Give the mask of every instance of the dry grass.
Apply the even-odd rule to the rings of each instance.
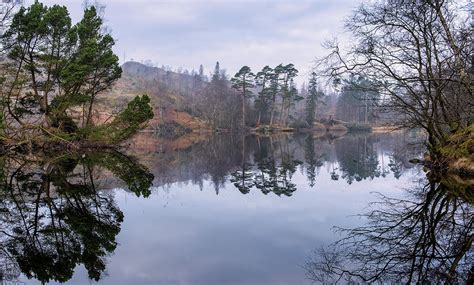
[[[388,125],[384,126],[373,126],[372,128],[372,132],[375,133],[391,133],[396,132],[394,133],[400,132],[400,133],[405,131],[402,127],[398,126]]]

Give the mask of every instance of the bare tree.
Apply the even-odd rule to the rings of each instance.
[[[372,210],[360,216],[367,221],[366,225],[350,229],[337,228],[346,236],[326,248],[315,251],[306,264],[307,277],[314,282],[333,283],[340,280],[372,283],[383,282],[387,283],[422,284],[428,281],[438,284],[462,284],[474,276],[472,243],[474,239],[473,230],[474,220],[472,202],[472,196],[453,194],[461,188],[450,183],[433,181],[425,183],[424,187],[408,190],[407,197],[396,199],[381,195],[381,201],[372,204]]]
[[[428,133],[430,150],[435,155],[437,147],[445,142],[449,134],[467,126],[474,121],[474,97],[472,80],[473,76],[472,69],[473,40],[469,20],[468,6],[463,6],[452,0],[388,0],[384,1],[371,1],[360,6],[345,22],[346,29],[353,34],[356,43],[344,52],[336,41],[325,43],[332,53],[318,61],[320,72],[333,79],[339,79],[347,74],[356,74],[378,83],[376,87],[387,100],[385,106],[402,114],[400,123],[408,127],[421,127]]]

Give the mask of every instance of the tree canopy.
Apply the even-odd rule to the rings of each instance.
[[[77,134],[88,134],[80,129],[95,127],[93,117],[95,100],[98,94],[109,89],[116,80],[120,78],[122,72],[118,58],[111,49],[115,43],[114,39],[104,28],[102,19],[94,6],[85,7],[82,19],[76,24],[72,23],[67,7],[56,5],[49,7],[35,0],[31,6],[19,8],[18,12],[14,14],[8,27],[1,36],[1,45],[7,58],[1,61],[2,71],[0,83],[2,123],[4,138],[11,141],[35,141],[60,137],[64,140],[85,140],[89,138]],[[130,126],[137,130],[137,118],[143,123],[152,117],[149,101],[145,96],[139,109],[134,108],[135,117],[127,116],[126,113],[133,110],[126,110],[115,118],[122,124],[127,124],[126,130]],[[126,116],[130,121],[124,122]],[[118,137],[125,138],[123,133]],[[119,123],[113,121],[111,125]]]

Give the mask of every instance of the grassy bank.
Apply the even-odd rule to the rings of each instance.
[[[460,175],[466,177],[474,177],[474,124],[472,124],[466,128],[451,135],[450,136],[446,145],[440,147],[439,151],[442,156],[443,160],[447,163],[449,171]]]

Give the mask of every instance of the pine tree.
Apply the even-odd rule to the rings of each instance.
[[[11,95],[17,97],[14,109],[9,108],[9,115],[23,126],[22,116],[37,113],[44,115],[45,124],[50,124],[48,95],[53,92],[58,86],[60,76],[67,64],[67,59],[73,51],[76,39],[74,33],[70,33],[71,27],[71,21],[67,9],[58,5],[49,8],[38,2],[36,2],[28,8],[22,7],[13,18],[9,28],[2,37],[2,45],[14,64],[15,74],[24,76],[23,80],[27,80],[32,92],[22,92],[21,97],[9,93],[7,97]],[[11,86],[18,86],[22,81],[19,76],[16,76]],[[33,109],[32,106],[38,106],[38,109]],[[5,100],[10,101],[10,97]]]
[[[306,118],[307,123],[312,127],[314,123],[315,119],[315,114],[316,106],[321,100],[324,95],[322,92],[318,91],[317,74],[313,71],[310,76],[310,78],[308,86],[308,93],[306,99],[306,104],[305,108]]]
[[[3,62],[1,69],[9,74],[8,79],[9,92],[2,93],[3,112],[2,116],[6,122],[17,121],[10,125],[10,132],[19,134],[25,138],[30,139],[52,135],[56,138],[65,133],[75,133],[70,137],[76,139],[88,138],[85,134],[89,132],[80,129],[77,125],[78,120],[70,116],[70,110],[82,106],[82,123],[88,126],[92,124],[92,112],[97,94],[109,88],[121,75],[122,71],[119,65],[119,60],[112,50],[115,43],[111,35],[105,32],[102,19],[94,6],[85,8],[83,17],[76,25],[72,25],[67,7],[56,5],[48,7],[36,1],[30,7],[21,7],[14,16],[8,29],[1,37],[1,44],[9,58],[8,62]],[[149,101],[144,101],[145,105],[149,107]],[[133,125],[140,125],[128,122]]]
[[[221,73],[220,68],[219,62],[217,60],[214,70],[214,74],[213,72],[211,81],[215,82],[218,81],[219,81]]]
[[[203,82],[204,80],[204,71],[202,63],[199,67],[199,77]]]
[[[95,99],[97,94],[109,88],[116,80],[120,78],[122,71],[119,64],[119,58],[113,52],[112,48],[115,43],[111,35],[101,31],[102,29],[103,20],[97,12],[95,6],[91,6],[84,11],[83,19],[76,25],[78,40],[78,50],[73,54],[69,64],[64,73],[64,84],[66,91],[75,95],[80,94],[88,98],[88,111],[86,117],[85,126],[92,124],[92,112]]]
[[[270,121],[270,125],[273,125],[274,121],[274,116],[276,108],[276,102],[277,98],[280,88],[279,82],[280,78],[280,76],[283,72],[283,66],[284,65],[280,64],[273,69],[273,73],[271,73],[270,82],[270,89],[269,91],[271,95],[271,108]]]
[[[255,87],[254,86],[254,79],[255,75],[251,71],[251,69],[247,66],[243,66],[235,75],[231,80],[232,84],[232,88],[233,88],[241,92],[242,102],[242,127],[244,128],[246,127],[245,112],[246,99],[250,97],[252,94],[251,88]]]
[[[260,87],[260,91],[258,92],[258,96],[255,101],[255,105],[258,111],[257,127],[261,122],[262,113],[263,115],[268,109],[271,102],[271,81],[273,74],[273,69],[266,65],[261,71],[256,74],[255,79],[256,86]]]
[[[290,109],[293,104],[293,100],[297,92],[297,90],[295,94],[295,89],[292,88],[291,83],[298,73],[298,71],[293,64],[289,64],[284,66],[280,65],[276,68],[281,68],[281,73],[282,77],[280,80],[280,86],[282,101],[280,112],[280,123],[283,123],[286,127],[288,120]]]

